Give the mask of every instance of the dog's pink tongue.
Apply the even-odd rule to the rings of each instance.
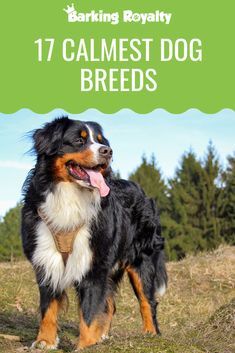
[[[92,186],[98,188],[100,193],[101,197],[104,197],[108,195],[110,190],[110,189],[105,182],[105,181],[102,174],[99,172],[91,170],[86,170],[86,172],[89,176],[90,178],[90,182]]]

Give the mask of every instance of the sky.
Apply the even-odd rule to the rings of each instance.
[[[126,178],[141,162],[141,158],[144,153],[149,158],[153,152],[165,179],[172,177],[179,163],[183,153],[191,149],[200,157],[204,155],[209,141],[212,140],[218,152],[222,164],[226,167],[226,157],[235,151],[235,112],[229,109],[210,115],[193,109],[181,114],[172,114],[160,109],[144,115],[138,114],[128,109],[124,109],[112,115],[104,114],[94,109],[90,109],[80,114],[70,114],[60,109],[55,110],[49,113],[40,115],[26,109],[23,109],[13,114],[0,114],[0,215],[2,216],[21,199],[21,188],[28,172],[33,166],[35,161],[33,156],[26,153],[31,147],[31,141],[27,132],[40,127],[46,122],[50,121],[59,116],[66,115],[73,119],[95,121],[101,124],[114,152],[113,161],[113,169],[120,172],[122,177]]]

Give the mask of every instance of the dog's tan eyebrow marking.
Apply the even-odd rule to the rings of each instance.
[[[81,133],[81,137],[86,138],[88,134],[87,133],[85,130],[82,130]]]
[[[101,142],[102,142],[102,136],[103,135],[99,134],[97,136],[98,141]]]

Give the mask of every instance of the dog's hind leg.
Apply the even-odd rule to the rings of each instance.
[[[155,288],[154,275],[149,271],[146,266],[144,269],[128,266],[126,270],[127,270],[128,276],[136,296],[139,302],[141,315],[142,316],[144,333],[160,334],[160,332],[157,321],[156,315],[156,311],[157,303],[155,297]]]
[[[35,342],[33,343],[32,347],[43,349],[56,349],[59,341],[57,335],[57,318],[60,307],[63,305],[63,300],[66,295],[65,294],[52,294],[48,287],[44,286],[39,287],[40,293],[40,301],[41,319],[40,326],[37,338]]]

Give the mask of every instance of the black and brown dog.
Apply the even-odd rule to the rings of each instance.
[[[167,280],[163,252],[164,240],[161,236],[161,229],[155,203],[145,195],[139,186],[132,182],[114,178],[111,169],[112,152],[108,140],[104,137],[102,129],[97,123],[76,121],[63,117],[46,124],[43,128],[33,132],[34,148],[37,158],[35,168],[31,170],[24,184],[24,204],[22,212],[22,237],[24,251],[35,271],[40,293],[41,321],[38,336],[33,345],[52,349],[57,347],[58,342],[57,331],[57,316],[67,288],[72,285],[76,288],[80,310],[80,334],[78,344],[79,349],[92,345],[107,337],[110,329],[112,317],[115,311],[114,294],[126,270],[140,305],[144,332],[160,333],[156,317],[156,292],[161,293],[166,288]]]

